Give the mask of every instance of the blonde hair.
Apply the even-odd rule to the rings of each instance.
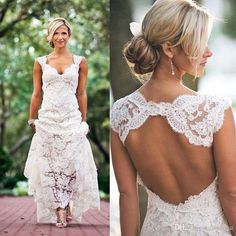
[[[49,23],[48,30],[47,41],[49,42],[50,46],[54,48],[54,45],[52,41],[53,36],[56,30],[60,27],[64,25],[67,27],[69,36],[71,35],[72,31],[71,25],[70,25],[68,21],[63,18],[59,17],[54,19]]]
[[[192,0],[157,0],[145,16],[142,23],[142,32],[140,35],[133,37],[131,41],[124,47],[124,55],[129,63],[134,64],[134,72],[138,74],[143,74],[151,72],[156,68],[161,57],[160,54],[160,47],[162,43],[169,41],[173,47],[180,45],[190,61],[193,62],[201,58],[206,48],[210,29],[211,28],[212,18],[211,14],[204,8],[199,6]]]

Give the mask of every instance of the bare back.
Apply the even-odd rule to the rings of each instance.
[[[213,153],[213,134],[218,131],[223,123],[224,110],[231,105],[227,101],[212,96],[200,95],[183,95],[178,97],[171,103],[163,102],[157,103],[151,102],[147,102],[140,92],[136,92],[118,102],[116,110],[123,114],[118,115],[115,111],[113,119],[111,115],[111,120],[116,119],[112,122],[113,129],[118,132],[121,139],[124,144],[136,170],[145,186],[165,201],[174,204],[178,204],[187,200],[189,196],[196,195],[203,191],[214,179],[216,175],[216,171]]]

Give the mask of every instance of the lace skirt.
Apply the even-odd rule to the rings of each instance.
[[[82,214],[87,210],[91,208],[100,208],[100,203],[97,176],[97,172],[89,142],[86,137],[87,127],[80,125],[77,130],[73,131],[69,129],[61,130],[57,133],[50,130],[45,130],[45,124],[36,119],[36,132],[33,137],[31,145],[25,167],[24,174],[28,179],[29,187],[29,194],[34,195],[37,206],[37,221],[41,223],[55,223],[56,221],[55,209],[59,207],[63,208],[69,203],[71,207],[73,220],[80,223]]]
[[[230,228],[228,225],[223,213],[219,200],[217,192],[217,179],[215,179],[209,186],[198,195],[191,196],[183,203],[176,205],[165,202],[157,195],[148,189],[146,188],[148,195],[148,205],[147,212],[141,232],[140,236],[231,236]]]

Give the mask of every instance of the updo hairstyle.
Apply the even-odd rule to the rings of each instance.
[[[212,18],[209,12],[205,9],[199,6],[193,0],[157,0],[145,16],[142,23],[141,34],[134,36],[128,44],[126,44],[123,53],[128,63],[132,65],[131,67],[136,74],[146,74],[154,71],[158,64],[161,58],[160,54],[161,46],[164,42],[169,41],[172,45],[172,47],[181,46],[191,63],[197,60],[201,59],[207,45],[210,28],[211,28]]]

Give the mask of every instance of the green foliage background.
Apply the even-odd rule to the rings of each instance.
[[[68,1],[56,0],[49,1],[49,0],[36,1],[32,0],[0,0],[0,74],[1,79],[0,88],[0,124],[1,128],[0,133],[0,158],[1,162],[0,169],[0,188],[10,188],[14,187],[16,181],[24,179],[23,172],[25,162],[32,137],[32,133],[27,124],[29,105],[32,92],[32,72],[34,60],[36,57],[48,54],[52,50],[46,41],[47,27],[49,21],[56,17],[65,17],[71,24],[73,29],[69,47],[71,52],[78,55],[82,55],[87,58],[89,65],[89,72],[87,88],[88,98],[88,122],[90,126],[90,132],[89,137],[91,142],[96,163],[98,168],[100,189],[109,192],[109,153],[108,149],[109,125],[109,82],[108,78],[109,64],[109,41],[108,26],[109,4],[108,0],[72,0]]]

